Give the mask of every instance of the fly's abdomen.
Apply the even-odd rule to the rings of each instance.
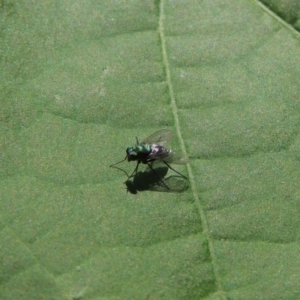
[[[169,156],[170,151],[166,148],[162,146],[155,144],[154,143],[151,147],[151,152],[149,156],[149,161],[156,160],[163,160]]]

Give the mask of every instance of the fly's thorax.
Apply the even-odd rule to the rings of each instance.
[[[128,146],[126,150],[127,156],[127,160],[130,161],[136,160],[140,160],[144,157],[148,155],[151,151],[151,146],[148,144],[137,144],[139,145],[129,147]]]

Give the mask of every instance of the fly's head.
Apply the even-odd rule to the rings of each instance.
[[[137,160],[137,156],[136,147],[134,147],[130,146],[132,147],[127,147],[126,151],[127,157],[128,162],[131,161]]]

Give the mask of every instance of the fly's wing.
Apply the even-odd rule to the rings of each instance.
[[[187,164],[189,160],[188,157],[185,156],[178,152],[175,152],[171,150],[170,151],[163,147],[161,147],[160,151],[157,152],[153,154],[150,154],[149,158],[149,162],[151,166],[155,167],[159,165],[163,165],[163,161],[164,162],[171,164]]]
[[[162,160],[168,163],[179,164],[187,164],[189,160],[188,157],[185,156],[179,152],[170,150],[168,156],[164,157]]]
[[[150,136],[145,139],[142,143],[145,144],[154,144],[163,145],[169,141],[170,141],[172,137],[172,133],[171,131],[166,129],[163,129],[156,132]]]

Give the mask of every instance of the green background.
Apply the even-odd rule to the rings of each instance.
[[[93,0],[27,1],[1,0],[0,5],[1,36],[0,101],[0,299],[96,299],[300,299],[300,138],[299,134],[300,82],[300,1],[205,0],[201,1],[152,0]],[[108,166],[125,157],[125,148],[134,144],[136,135],[141,139],[162,128],[172,129],[174,137],[171,145],[190,158],[189,165],[173,167],[189,177],[189,188],[180,192],[138,191],[136,195],[126,192],[126,174]],[[125,162],[119,166],[131,173],[136,164]]]

